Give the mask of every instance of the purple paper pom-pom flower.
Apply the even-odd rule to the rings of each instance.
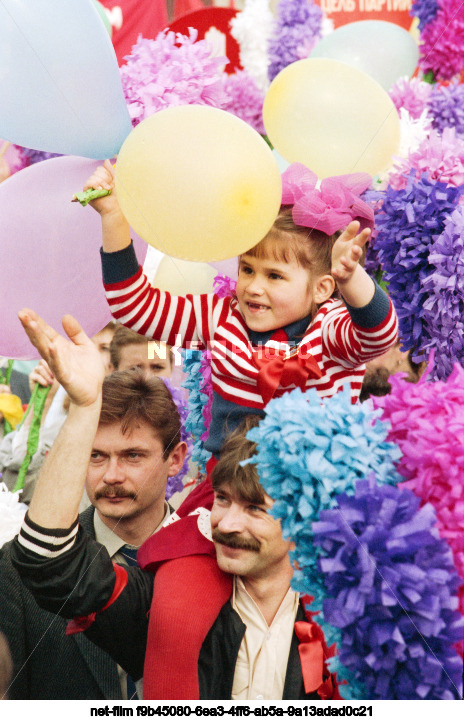
[[[373,477],[357,483],[354,496],[346,494],[339,495],[335,509],[321,511],[319,522],[313,523],[314,543],[323,550],[319,563],[327,592],[323,605],[325,622],[341,630],[339,660],[365,685],[368,699],[458,699],[462,693],[462,660],[452,645],[464,638],[464,620],[457,610],[457,589],[460,583],[448,545],[438,537],[435,513],[431,505],[419,506],[419,500],[410,490],[378,485]]]
[[[244,71],[238,71],[234,75],[224,75],[224,90],[228,99],[223,103],[222,108],[227,111],[235,115],[250,125],[260,134],[265,134],[262,113],[264,98],[264,93],[259,90],[254,80]]]
[[[409,177],[406,188],[402,190],[387,189],[384,194],[384,200],[381,210],[376,216],[377,236],[375,240],[375,248],[382,267],[389,294],[396,308],[399,320],[399,332],[404,348],[416,348],[415,360],[422,360],[423,350],[430,347],[434,330],[429,326],[425,318],[424,304],[428,296],[424,282],[434,270],[429,258],[433,245],[443,232],[449,215],[453,212],[464,189],[451,187],[439,182],[430,182],[424,174],[419,180]]]
[[[125,63],[120,69],[121,81],[129,112],[134,126],[157,111],[170,107],[190,104],[209,105],[222,108],[228,98],[223,88],[222,69],[228,58],[214,56],[210,44],[205,40],[196,41],[198,33],[191,27],[189,37],[166,31],[160,32],[155,40],[139,37]]]
[[[394,461],[399,458],[399,449],[393,444],[386,442],[388,428],[378,420],[378,414],[365,404],[352,405],[349,388],[322,402],[315,389],[304,392],[296,389],[268,402],[265,417],[258,426],[248,432],[247,437],[258,444],[257,451],[251,462],[256,463],[261,484],[275,502],[271,513],[281,520],[283,535],[296,543],[296,550],[291,553],[296,568],[292,582],[293,589],[313,595],[315,609],[320,609],[324,593],[321,581],[314,580],[317,576],[316,557],[312,543],[311,523],[318,519],[320,510],[332,507],[338,494],[354,488],[355,482],[375,469],[381,483],[396,483],[400,478],[394,467]],[[326,633],[327,643],[332,643],[333,639]]]
[[[192,455],[193,443],[191,435],[187,428],[188,406],[183,394],[181,390],[172,384],[168,379],[163,377],[162,379],[171,394],[180,416],[181,428],[181,441],[186,443],[187,447],[187,453],[182,467],[176,475],[168,478],[166,493],[167,500],[175,493],[183,490],[183,479],[186,475],[188,471],[188,464]]]
[[[464,135],[464,84],[454,83],[448,86],[434,86],[428,102],[428,111],[432,119],[432,125],[438,132],[442,133],[445,127],[453,127],[458,135]]]
[[[424,343],[424,349],[427,353],[431,350],[435,350],[435,363],[432,378],[444,380],[450,375],[456,362],[464,366],[464,208],[461,204],[446,220],[445,229],[432,246],[429,256],[429,263],[434,267],[433,271],[424,281],[423,287],[427,297],[423,305],[423,322],[430,329],[428,342]]]
[[[423,30],[425,26],[434,20],[437,14],[439,8],[439,4],[437,0],[414,0],[409,14],[419,19],[419,30]]]
[[[29,165],[31,165],[39,162],[57,157],[61,157],[60,154],[43,151],[27,148],[22,147],[21,150],[23,155],[27,160]]]
[[[321,32],[323,13],[320,7],[312,0],[280,0],[277,10],[277,18],[269,46],[269,63],[268,74],[271,81],[275,78],[277,74],[291,63],[308,56],[315,43],[321,36]]]

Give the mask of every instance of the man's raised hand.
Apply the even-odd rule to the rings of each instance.
[[[100,354],[95,346],[85,333],[76,319],[69,315],[63,316],[62,323],[69,340],[61,336],[36,313],[29,309],[22,309],[18,316],[31,342],[46,361],[55,377],[64,388],[74,404],[81,406],[89,406],[100,401],[102,384],[105,374],[105,369]]]

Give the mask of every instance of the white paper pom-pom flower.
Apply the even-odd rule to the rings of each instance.
[[[240,61],[243,67],[255,82],[259,90],[264,92],[269,88],[268,69],[268,45],[273,25],[273,17],[269,5],[269,0],[245,0],[244,10],[231,20],[231,33],[240,46]]]
[[[0,547],[10,540],[19,532],[27,507],[25,504],[19,501],[20,492],[10,492],[4,483],[0,483]]]

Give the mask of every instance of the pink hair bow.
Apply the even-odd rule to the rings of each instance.
[[[352,221],[356,219],[360,222],[360,230],[369,227],[374,228],[374,211],[358,195],[370,187],[372,181],[371,176],[366,173],[359,173],[330,177],[321,181],[320,189],[316,189],[318,178],[314,173],[301,163],[293,163],[284,172],[282,176],[283,191],[282,200],[282,205],[293,205],[292,215],[295,224],[318,230],[330,235],[339,230],[343,229]]]

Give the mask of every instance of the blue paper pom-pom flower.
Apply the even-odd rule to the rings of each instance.
[[[278,398],[271,400],[266,408],[266,416],[257,427],[248,432],[247,437],[258,444],[257,451],[251,461],[257,465],[260,481],[268,494],[275,502],[271,513],[281,520],[283,535],[296,543],[296,550],[290,553],[296,568],[292,582],[293,589],[313,595],[315,609],[320,609],[325,592],[317,567],[317,558],[312,542],[311,522],[318,520],[320,511],[332,507],[340,493],[354,489],[355,482],[375,470],[381,483],[396,483],[402,478],[395,472],[394,463],[402,455],[396,445],[385,441],[390,426],[378,420],[379,412],[371,410],[369,404],[352,404],[349,388],[322,402],[315,389],[303,392],[298,388]],[[337,639],[329,635],[326,642],[331,643]],[[306,582],[309,574],[311,585]]]
[[[205,450],[203,446],[202,437],[206,430],[204,419],[203,411],[208,402],[208,396],[199,389],[203,379],[201,371],[202,359],[202,351],[189,349],[181,351],[183,358],[183,370],[186,375],[186,379],[182,382],[182,387],[186,388],[189,392],[188,403],[188,414],[185,423],[185,427],[187,431],[193,439],[192,461],[197,464],[200,471],[204,472],[206,468],[206,464],[212,453]]]
[[[461,582],[454,566],[450,548],[437,534],[435,510],[428,504],[419,509],[420,501],[411,491],[385,485],[379,486],[373,476],[356,484],[355,495],[340,494],[335,508],[321,512],[319,522],[313,523],[314,545],[321,549],[320,570],[328,593],[323,605],[324,620],[341,631],[339,646],[339,662],[349,669],[365,686],[368,699],[456,699],[462,695],[462,660],[452,646],[464,637],[464,620],[457,610],[457,590]]]

